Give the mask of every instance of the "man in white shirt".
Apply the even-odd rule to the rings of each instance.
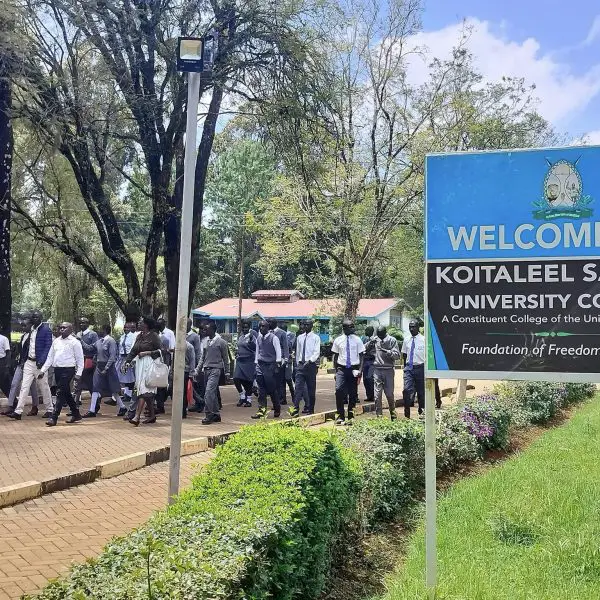
[[[425,404],[425,378],[424,374],[425,352],[425,338],[420,332],[419,321],[412,319],[409,324],[409,329],[411,336],[404,339],[401,352],[404,360],[404,387],[403,392],[404,414],[406,418],[410,418],[410,408],[414,402],[414,396],[416,392],[418,400],[418,412],[420,416],[423,412]]]
[[[174,332],[166,326],[166,322],[164,318],[157,319],[157,323],[160,335],[165,337],[168,341],[168,348],[171,353],[175,351],[175,345],[176,341]]]
[[[333,362],[335,371],[336,405],[338,417],[336,425],[346,425],[345,404],[348,400],[348,420],[352,421],[354,414],[354,408],[358,400],[358,381],[362,374],[365,349],[363,342],[354,332],[355,328],[353,320],[345,319],[342,324],[343,334],[335,339],[332,346]]]
[[[10,355],[11,357],[10,342],[6,336],[0,334],[0,389],[6,396],[8,399],[10,393],[11,384],[9,375],[10,371]]]
[[[296,385],[295,394],[293,400],[294,406],[291,412],[291,416],[298,416],[300,402],[303,397],[305,404],[302,414],[313,414],[315,405],[316,395],[316,379],[320,354],[320,337],[312,331],[313,327],[313,320],[307,320],[302,323],[302,333],[296,337]]]
[[[84,364],[84,356],[81,343],[72,333],[73,329],[72,324],[65,322],[59,326],[60,336],[54,340],[47,358],[37,378],[43,378],[50,367],[54,368],[55,379],[57,387],[57,399],[53,414],[46,423],[47,426],[56,426],[63,406],[68,405],[71,411],[71,416],[66,423],[74,423],[82,419],[79,410],[71,392],[71,383],[74,377],[77,383],[82,375]]]

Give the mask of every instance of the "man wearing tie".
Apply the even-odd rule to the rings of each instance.
[[[312,331],[313,327],[313,320],[307,320],[302,323],[303,333],[297,336],[296,340],[296,387],[293,402],[294,406],[291,412],[291,416],[299,416],[299,407],[301,399],[305,398],[305,405],[303,410],[303,414],[314,414],[316,390],[316,379],[320,354],[320,337]]]
[[[410,418],[410,408],[415,392],[418,400],[418,412],[420,416],[423,412],[425,404],[425,377],[424,373],[425,351],[425,339],[419,330],[419,324],[417,320],[411,320],[409,324],[409,329],[411,337],[403,339],[402,354],[405,366],[404,369],[404,387],[403,392],[404,412],[405,418]]]
[[[363,342],[354,332],[354,321],[345,318],[342,325],[343,334],[335,339],[332,346],[333,364],[335,371],[335,382],[336,408],[338,416],[336,425],[346,425],[345,409],[344,404],[348,397],[348,421],[352,420],[354,416],[354,408],[358,399],[358,380],[362,374],[365,349]]]

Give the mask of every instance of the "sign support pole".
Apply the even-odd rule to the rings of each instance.
[[[173,370],[173,384],[168,495],[169,504],[173,503],[179,491],[180,458],[181,450],[184,375],[186,348],[187,323],[189,312],[189,289],[191,254],[195,167],[197,150],[197,118],[200,84],[200,72],[188,72],[187,118],[184,163],[184,179],[181,220],[180,255],[177,306],[176,343]]]
[[[435,411],[435,379],[426,378],[425,383],[425,463],[426,521],[426,584],[429,600],[434,600],[436,592],[437,579],[436,522],[436,504],[437,500],[436,481],[436,434]]]

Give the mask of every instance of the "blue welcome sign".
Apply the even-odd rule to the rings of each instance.
[[[430,377],[596,381],[600,373],[600,150],[596,147],[566,148],[431,155],[426,158],[426,291],[428,315],[426,326],[429,345],[427,368]]]

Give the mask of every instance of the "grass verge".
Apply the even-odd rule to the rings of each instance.
[[[455,484],[438,504],[438,555],[439,583],[436,599],[447,600],[587,600],[600,597],[600,463],[600,403],[597,395],[592,402],[582,408],[563,426],[546,432],[525,451],[482,475],[468,478]],[[424,532],[421,524],[409,545],[406,559],[400,573],[389,580],[386,600],[415,600],[427,597],[424,585]]]

